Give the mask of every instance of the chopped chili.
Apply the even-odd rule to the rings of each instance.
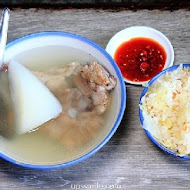
[[[164,67],[166,60],[167,55],[164,49],[159,43],[152,39],[148,38],[140,37],[136,37],[138,38],[133,38],[121,44],[118,48],[115,53],[114,58],[120,69],[124,77],[125,78],[131,81],[138,81],[140,82],[149,80],[161,71]]]

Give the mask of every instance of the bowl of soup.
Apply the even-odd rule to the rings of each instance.
[[[9,43],[6,47],[4,59],[4,66],[1,72],[0,78],[4,81],[4,90],[0,95],[2,100],[0,112],[6,110],[1,118],[0,139],[0,157],[12,163],[22,166],[37,169],[49,169],[70,166],[86,159],[95,153],[106,144],[113,135],[120,123],[125,109],[126,99],[126,91],[122,75],[117,65],[108,53],[102,48],[90,40],[74,34],[62,32],[41,32],[28,35],[15,40]],[[54,117],[41,121],[48,113],[51,114],[55,110]],[[37,122],[39,126],[32,128]],[[49,107],[47,107],[43,102],[47,103]],[[48,101],[52,101],[50,105]],[[48,99],[49,95],[52,98]]]

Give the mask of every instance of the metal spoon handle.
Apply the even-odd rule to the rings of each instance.
[[[3,56],[7,40],[8,25],[10,13],[9,14],[10,10],[7,8],[6,8],[3,10],[1,23],[0,30],[0,68],[2,67],[3,63]]]

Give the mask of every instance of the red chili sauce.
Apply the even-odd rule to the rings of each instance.
[[[153,40],[148,38],[139,37],[137,38],[132,38],[132,39],[121,44],[118,48],[115,53],[114,58],[120,69],[124,77],[125,78],[131,81],[138,81],[140,82],[149,80],[163,69],[165,64],[167,55],[163,47],[157,42]]]

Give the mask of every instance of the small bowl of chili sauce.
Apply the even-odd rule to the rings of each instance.
[[[110,40],[107,45],[106,50],[113,58],[119,67],[121,71],[125,81],[128,83],[139,85],[145,84],[147,82],[164,69],[169,67],[173,65],[174,57],[174,51],[172,46],[170,42],[166,36],[157,30],[149,27],[141,26],[133,26],[120,31],[113,36]]]

